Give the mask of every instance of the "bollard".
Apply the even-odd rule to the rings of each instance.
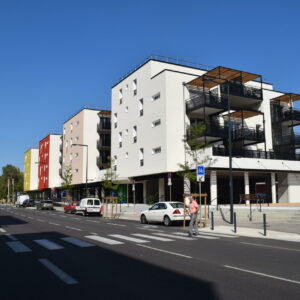
[[[268,235],[267,234],[266,229],[266,214],[263,214],[263,220],[264,232],[264,236]]]
[[[212,211],[211,214],[211,230],[214,230],[214,215]]]
[[[251,200],[250,202],[250,210],[249,221],[252,221],[252,213]]]
[[[236,224],[237,226],[236,221],[236,212],[234,212],[234,233],[237,233],[237,229]]]
[[[210,206],[208,204],[208,211],[207,216],[209,220],[209,218]]]

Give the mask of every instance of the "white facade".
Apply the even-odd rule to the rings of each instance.
[[[147,189],[146,185],[147,177],[170,172],[174,173],[180,170],[178,163],[184,163],[186,156],[183,141],[186,127],[189,123],[189,119],[186,113],[186,101],[189,97],[189,92],[184,84],[204,74],[204,70],[153,60],[149,60],[142,66],[115,85],[112,89],[112,156],[116,161],[118,177],[125,179],[144,177],[144,195]],[[244,194],[250,193],[249,175],[266,173],[270,178],[272,202],[288,202],[300,202],[295,198],[300,187],[300,161],[272,159],[242,158],[233,157],[233,169],[237,174],[243,172],[244,188]],[[264,127],[265,137],[265,142],[250,145],[245,148],[249,150],[269,151],[273,149],[271,112],[270,105],[270,99],[283,95],[283,93],[274,91],[272,84],[262,83],[263,99],[260,104],[259,111],[264,113],[244,120],[247,127]],[[205,153],[212,159],[206,164],[209,169],[211,202],[217,203],[218,199],[217,190],[217,178],[220,172],[228,171],[229,159],[225,156],[214,156],[211,147]],[[159,195],[164,194],[164,184],[161,180],[162,174],[158,182]],[[256,87],[262,84],[255,81],[249,81],[244,85]],[[274,173],[278,174],[276,182]]]
[[[48,187],[51,188],[56,188],[61,186],[61,178],[59,175],[59,171],[61,167],[59,160],[59,159],[61,155],[60,151],[61,139],[61,135],[50,135],[49,148],[49,178]]]

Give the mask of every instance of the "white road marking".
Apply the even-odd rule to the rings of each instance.
[[[166,253],[182,257],[191,259],[193,257],[189,256],[182,254],[169,251],[163,250],[164,249],[155,248],[144,245],[137,244],[137,246],[143,247],[146,248],[157,251]]]
[[[52,222],[47,222],[52,225],[60,226],[60,224]]]
[[[57,214],[51,213],[49,214],[51,215],[55,215]]]
[[[197,238],[212,239],[219,239],[219,237],[207,236],[205,236],[200,234],[196,236],[193,235],[193,238]],[[187,236],[187,234],[183,232],[173,232],[174,234],[182,236]]]
[[[85,220],[89,222],[99,223],[99,221],[89,220]]]
[[[160,237],[148,235],[146,234],[132,234],[132,235],[144,238],[152,239],[155,240],[167,242],[174,241],[174,240],[167,238]]]
[[[107,223],[105,224],[111,225],[124,227],[128,225],[114,223]]]
[[[17,241],[17,238],[16,238],[12,235],[8,233],[4,235],[8,236],[7,237],[13,241]]]
[[[156,225],[143,225],[144,228],[158,228],[158,226]]]
[[[172,234],[157,233],[153,233],[153,234],[162,236],[172,238],[186,240],[194,240],[196,239],[186,236],[187,237],[181,236],[180,236]]]
[[[6,230],[2,228],[0,228],[0,232],[4,232],[2,233],[6,232]]]
[[[90,232],[90,233],[90,234],[97,235],[99,234],[92,232]]]
[[[22,214],[21,215],[22,217],[26,217],[26,215]]]
[[[72,277],[56,266],[47,259],[43,259],[45,258],[41,259],[38,259],[38,261],[54,274],[64,282],[67,284],[71,285],[78,284],[78,281]]]
[[[257,275],[270,278],[279,280],[293,283],[298,284],[300,285],[300,281],[293,280],[281,277],[279,277],[267,274],[262,273],[249,270],[235,267],[227,265],[224,265],[224,267],[231,269],[237,270],[240,271]]]
[[[96,245],[94,245],[89,243],[72,237],[63,237],[65,238],[61,238],[61,240],[65,241],[74,245],[81,247],[92,247]]]
[[[6,242],[6,243],[15,253],[19,253],[30,252],[33,251],[25,245],[19,241],[14,241],[12,242]]]
[[[80,218],[76,218],[72,217],[72,219],[76,220],[80,220]]]
[[[215,236],[221,237],[232,238],[237,238],[240,236],[236,235],[232,235],[222,234],[210,232],[202,232],[200,229],[199,233],[202,235]]]
[[[58,215],[61,217],[66,218],[66,216],[62,215]]]
[[[134,238],[127,236],[116,234],[110,234],[112,235],[108,235],[110,236],[121,239],[133,242],[140,243],[145,243],[150,242],[145,240]]]
[[[28,218],[30,219],[34,219],[34,218],[29,216]]]
[[[65,228],[79,231],[83,231],[80,229],[68,226],[65,226]]]
[[[295,251],[300,252],[300,250],[299,249],[295,249],[282,247],[267,245],[259,244],[251,243],[243,242],[239,242],[242,244],[250,245],[260,247],[265,247],[269,248],[282,250]]]
[[[87,238],[100,242],[111,245],[124,244],[123,242],[118,241],[110,239],[96,235],[91,235],[93,236],[85,236],[85,238]]]
[[[151,231],[158,232],[166,232],[164,231],[155,229],[147,228],[139,227],[135,227],[138,229]]]
[[[46,221],[39,219],[37,219],[37,220],[37,221],[44,222]]]
[[[34,242],[38,243],[40,245],[45,248],[49,250],[58,250],[63,249],[65,248],[57,244],[46,239],[40,239],[38,240],[34,240]]]

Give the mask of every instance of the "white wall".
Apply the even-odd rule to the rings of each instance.
[[[39,149],[31,149],[31,157],[30,174],[30,189],[31,191],[39,189],[38,188],[38,166],[39,166],[36,162],[40,161],[39,160]]]
[[[50,135],[49,150],[49,188],[61,187],[61,178],[59,174],[59,170],[61,167],[59,160],[61,153],[60,154],[61,135]]]

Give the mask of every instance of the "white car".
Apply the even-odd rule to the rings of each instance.
[[[101,209],[102,205],[100,199],[96,198],[85,198],[80,201],[79,205],[75,207],[76,209],[75,214],[80,213],[86,216],[86,215],[93,214],[101,215]]]
[[[152,206],[147,210],[142,211],[140,215],[140,220],[142,224],[144,224],[152,222],[162,222],[165,226],[169,226],[172,222],[179,221],[183,221],[184,219],[183,203],[179,202],[158,202]],[[187,210],[186,211],[185,219],[189,221],[190,217]]]
[[[15,204],[16,204],[16,207],[20,207],[23,206],[24,202],[30,199],[29,195],[19,195],[17,198],[17,200]]]

